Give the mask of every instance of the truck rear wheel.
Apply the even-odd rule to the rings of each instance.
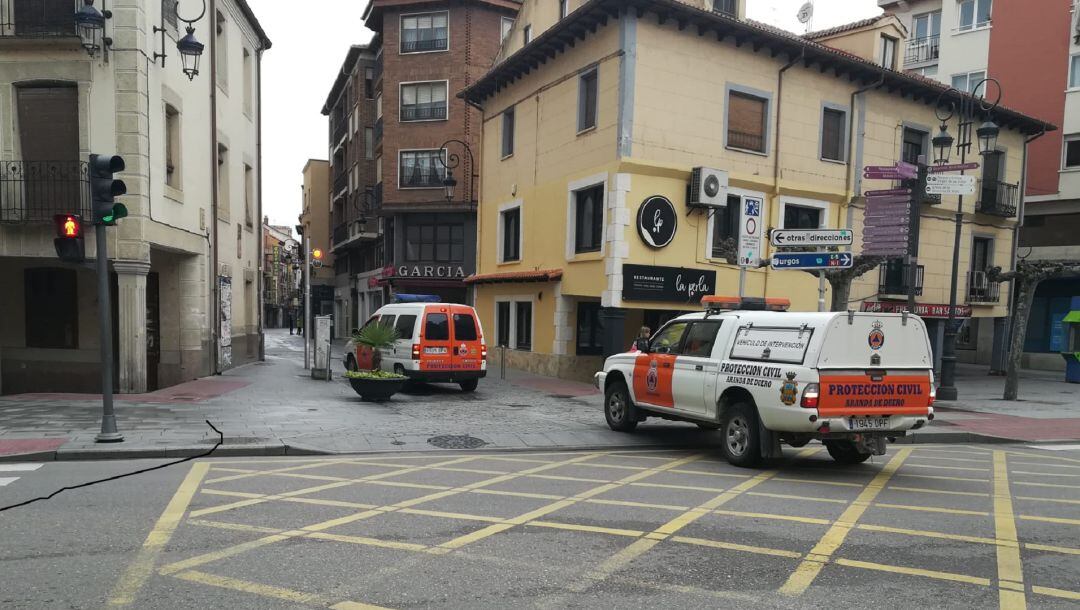
[[[759,464],[761,460],[759,425],[756,410],[752,405],[744,402],[732,404],[725,412],[722,422],[722,431],[723,435],[722,452],[726,460],[733,465],[741,467],[753,467]]]
[[[459,382],[459,385],[462,391],[466,393],[474,392],[478,386],[478,379],[471,379]]]
[[[871,453],[863,453],[858,450],[854,441],[842,440],[828,440],[823,441],[830,456],[837,462],[843,464],[857,464],[865,462],[870,457]]]
[[[637,411],[630,398],[628,390],[624,382],[616,381],[607,385],[605,392],[605,403],[604,412],[607,423],[613,431],[630,432],[634,430],[638,424]]]

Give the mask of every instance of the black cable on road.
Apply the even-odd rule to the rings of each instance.
[[[188,457],[164,464],[102,479],[71,486],[64,487],[46,496],[35,498],[19,503],[8,506],[0,507],[0,512],[24,506],[40,501],[48,500],[65,491],[73,490],[153,471],[176,465],[193,460],[210,456],[218,448],[222,445],[224,440],[223,433],[214,426],[209,420],[204,420],[219,436],[219,440],[211,449],[204,453]]]

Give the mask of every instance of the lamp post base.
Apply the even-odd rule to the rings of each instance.
[[[938,387],[936,391],[936,401],[955,401],[958,397],[958,393],[955,386],[943,386]]]
[[[111,433],[100,433],[95,437],[95,441],[99,443],[111,443],[120,442],[124,441],[124,435],[118,432],[113,432]]]

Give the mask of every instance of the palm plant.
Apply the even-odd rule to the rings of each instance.
[[[382,359],[381,350],[393,346],[400,336],[396,328],[390,325],[381,323],[373,323],[365,326],[354,333],[352,339],[355,344],[372,349],[372,370],[377,372],[380,368]]]

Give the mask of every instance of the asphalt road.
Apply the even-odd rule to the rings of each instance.
[[[201,461],[63,494],[46,502],[0,513],[0,606],[7,608],[180,608],[203,607],[256,608],[622,608],[1019,607],[1074,608],[1080,603],[1080,450],[1053,451],[1023,446],[892,446],[887,457],[858,466],[837,466],[816,443],[760,470],[734,469],[713,452],[662,451],[412,454],[318,458],[244,458]],[[156,462],[58,462],[0,475],[0,506],[72,484],[142,467]]]

